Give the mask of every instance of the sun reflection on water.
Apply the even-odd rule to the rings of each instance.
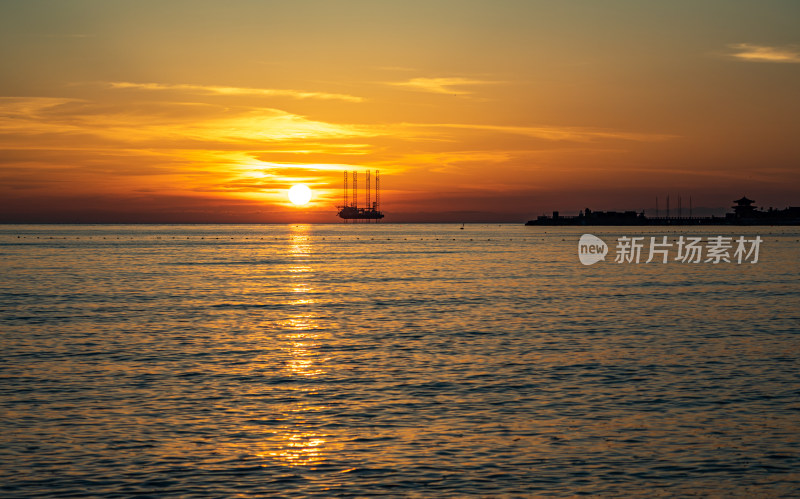
[[[320,359],[316,350],[319,345],[320,328],[315,313],[307,308],[314,304],[312,282],[313,270],[307,259],[311,253],[311,246],[307,232],[310,228],[306,225],[299,225],[292,228],[289,251],[291,255],[300,261],[289,266],[289,278],[291,282],[291,297],[288,302],[294,307],[298,307],[293,315],[279,322],[280,338],[284,346],[283,350],[288,354],[287,368],[292,375],[310,377],[319,376],[325,373],[320,364]]]
[[[322,463],[326,460],[326,455],[330,453],[330,449],[325,449],[326,441],[322,435],[314,433],[288,433],[282,435],[282,440],[278,448],[272,448],[256,454],[258,457],[278,460],[284,464],[291,466],[311,466]]]
[[[290,227],[288,244],[277,249],[288,261],[269,284],[271,288],[281,290],[281,303],[285,308],[265,318],[259,331],[253,337],[255,348],[260,349],[260,357],[254,368],[260,373],[266,374],[265,384],[260,388],[270,392],[270,406],[257,405],[247,419],[255,424],[245,423],[241,429],[258,436],[253,441],[232,446],[239,455],[243,452],[252,457],[264,460],[263,466],[313,467],[330,460],[332,455],[340,450],[343,444],[333,435],[316,430],[327,421],[323,415],[330,407],[320,403],[321,379],[329,372],[325,364],[330,360],[321,350],[331,338],[331,330],[335,328],[328,318],[323,319],[315,308],[317,304],[313,258],[313,246],[309,237],[310,226],[300,225]]]
[[[259,457],[276,460],[287,466],[313,466],[324,462],[332,452],[329,436],[308,430],[308,424],[316,412],[323,411],[325,407],[302,401],[303,397],[317,393],[320,387],[307,381],[317,379],[327,373],[324,364],[327,359],[320,355],[319,348],[326,337],[325,329],[320,323],[318,315],[311,307],[315,304],[313,280],[314,270],[309,260],[313,250],[308,235],[309,225],[293,226],[289,241],[288,254],[293,258],[286,273],[290,292],[286,299],[291,311],[290,315],[274,323],[281,355],[285,360],[283,369],[287,377],[306,380],[299,384],[286,387],[294,393],[293,398],[301,399],[284,407],[283,414],[288,424],[282,425],[257,453]]]
[[[286,367],[290,375],[295,376],[316,377],[326,374],[322,364],[326,359],[320,357],[318,351],[322,333],[316,330],[317,327],[314,322],[315,317],[311,314],[289,318],[279,324],[283,332],[279,335],[282,345],[282,350],[287,355]]]

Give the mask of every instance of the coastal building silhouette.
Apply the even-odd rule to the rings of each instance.
[[[525,225],[564,226],[575,225],[608,225],[612,226],[651,225],[800,225],[800,207],[790,207],[780,210],[771,208],[766,211],[757,209],[754,200],[744,197],[734,201],[733,212],[721,217],[714,216],[708,217],[693,217],[690,210],[690,217],[681,216],[671,217],[668,210],[666,217],[647,217],[644,212],[628,211],[621,212],[611,211],[593,211],[587,207],[576,216],[561,216],[558,211],[554,211],[552,216],[543,215],[534,220],[528,221]]]
[[[726,220],[738,225],[800,225],[800,207],[790,207],[780,210],[769,208],[767,211],[758,209],[752,204],[756,202],[744,196],[734,201],[736,205],[732,207],[735,212],[726,214]]]
[[[755,201],[744,196],[740,199],[733,201],[737,204],[731,208],[735,209],[733,214],[735,218],[740,219],[750,218],[754,216],[756,212],[755,207],[753,204]]]

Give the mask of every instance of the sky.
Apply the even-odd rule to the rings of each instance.
[[[0,0],[0,223],[334,223],[342,197],[342,171],[357,171],[362,195],[365,171],[381,171],[381,207],[388,222],[523,222],[544,213],[576,214],[580,209],[654,211],[657,200],[691,200],[696,214],[724,213],[743,194],[762,207],[800,206],[800,2],[771,0],[443,1],[212,1]],[[290,204],[286,190],[300,182],[312,188],[312,202],[300,207]]]

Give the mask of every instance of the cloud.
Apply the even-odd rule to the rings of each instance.
[[[730,46],[735,52],[729,55],[732,57],[741,60],[751,62],[795,63],[800,63],[800,49],[794,46],[782,47],[776,47],[755,45],[744,43],[736,44]]]
[[[494,84],[499,82],[455,77],[427,78],[414,78],[407,81],[399,82],[389,82],[390,85],[406,87],[415,90],[434,93],[462,95],[469,95],[471,92],[454,88],[455,87]]]
[[[374,69],[381,71],[385,71],[408,72],[415,72],[419,70],[416,68],[401,66],[375,66]]]
[[[538,126],[534,127],[467,124],[418,124],[413,126],[426,128],[461,129],[518,135],[551,141],[587,142],[598,139],[611,139],[641,142],[658,142],[673,139],[677,136],[665,134],[642,133],[614,130],[561,126]]]
[[[22,33],[10,35],[12,36],[31,38],[42,38],[65,39],[75,39],[94,38],[98,35],[95,34],[79,33]]]
[[[148,151],[210,150],[227,151],[239,150],[262,151],[283,159],[298,155],[325,156],[325,161],[344,156],[383,156],[395,148],[406,149],[409,142],[432,152],[450,148],[455,144],[470,144],[469,150],[474,151],[482,147],[531,148],[530,139],[549,142],[596,144],[610,141],[659,142],[675,139],[674,135],[588,127],[555,125],[517,126],[476,123],[410,123],[354,124],[315,119],[273,108],[223,107],[214,105],[188,106],[178,103],[144,102],[122,107],[113,104],[70,99],[44,98],[0,98],[4,113],[0,113],[0,147],[24,149],[47,147],[53,149],[132,149]],[[521,137],[522,141],[510,142],[501,135]]]
[[[69,99],[47,98],[0,98],[0,147],[19,141],[41,145],[48,141],[73,142],[79,135],[81,148],[94,143],[89,136],[104,140],[106,145],[142,145],[197,148],[259,145],[268,142],[298,143],[303,144],[357,137],[370,137],[379,133],[366,126],[341,124],[310,119],[304,116],[272,108],[201,106],[186,106],[179,103],[140,103],[123,107],[116,105]]]
[[[343,100],[349,102],[363,102],[364,98],[345,94],[318,92],[311,92],[288,89],[266,89],[237,87],[179,84],[143,83],[121,82],[110,82],[111,87],[117,89],[133,89],[153,91],[182,91],[207,95],[242,96],[242,95],[276,97],[289,97],[299,99]]]
[[[229,119],[219,120],[210,120],[205,127],[197,127],[202,131],[201,138],[213,138],[237,141],[296,141],[340,139],[375,135],[363,127],[312,120],[302,116],[275,109],[259,109]]]
[[[85,192],[103,188],[107,193],[156,192],[162,194],[224,193],[266,205],[285,203],[285,192],[279,191],[289,183],[315,179],[321,192],[338,185],[342,169],[377,168],[390,175],[408,171],[407,177],[432,186],[447,175],[451,185],[468,186],[477,182],[486,188],[485,171],[493,171],[492,180],[501,186],[517,186],[520,180],[561,168],[583,153],[576,163],[600,154],[605,157],[629,146],[622,141],[650,142],[668,139],[672,136],[576,126],[516,126],[479,122],[472,123],[344,122],[288,112],[280,109],[223,103],[192,103],[141,99],[140,90],[118,102],[103,94],[96,100],[33,97],[0,98],[0,149],[6,153],[0,160],[0,199],[8,192]],[[415,180],[404,180],[413,191]]]
[[[38,115],[47,110],[66,104],[74,102],[81,102],[77,99],[46,97],[0,97],[0,109],[2,109],[2,113],[0,117],[4,118],[8,117],[23,118]]]

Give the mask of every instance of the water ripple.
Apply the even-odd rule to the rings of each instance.
[[[0,226],[0,430],[0,495],[7,497],[310,497],[741,496],[791,497],[800,489],[800,391],[797,296],[799,236],[794,228],[773,229],[761,263],[748,267],[601,264],[585,269],[574,256],[580,230],[509,226],[382,225],[365,226]]]

